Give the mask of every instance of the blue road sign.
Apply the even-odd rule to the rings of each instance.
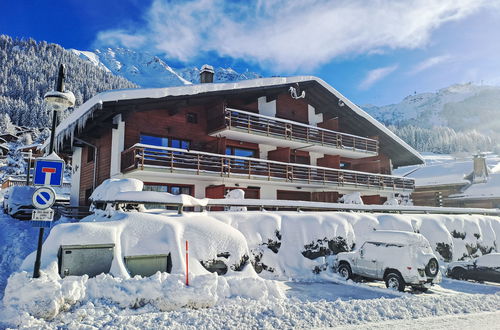
[[[32,198],[32,205],[37,209],[45,209],[49,208],[55,203],[56,197],[55,191],[50,187],[40,187],[33,193]]]
[[[35,165],[34,181],[34,185],[57,186],[62,186],[64,167],[64,161],[60,160],[52,160],[40,158],[36,160]]]

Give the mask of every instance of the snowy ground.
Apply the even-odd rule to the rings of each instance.
[[[221,299],[214,307],[197,309],[183,308],[166,312],[161,312],[150,305],[136,309],[125,309],[102,299],[77,304],[49,321],[34,318],[26,314],[18,315],[15,323],[22,328],[31,328],[50,329],[58,327],[65,328],[125,328],[129,329],[160,328],[190,329],[207,328],[225,329],[230,328],[311,328],[357,326],[368,329],[385,329],[416,328],[420,329],[453,328],[465,329],[482,327],[486,329],[499,328],[500,314],[500,285],[467,282],[444,279],[440,285],[434,287],[427,293],[414,294],[409,292],[401,293],[388,291],[381,282],[362,283],[342,282],[331,275],[317,281],[303,282],[284,281],[278,283],[285,291],[286,298],[280,299],[257,300],[238,297]],[[0,293],[2,297],[7,277],[10,273],[17,270],[25,256],[35,249],[38,231],[26,224],[0,213],[0,224],[3,228],[0,232]],[[13,325],[1,322],[8,319],[12,322],[11,315],[6,315],[6,310],[0,310],[0,328]]]

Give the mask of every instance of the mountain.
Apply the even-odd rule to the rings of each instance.
[[[22,40],[17,40],[5,35],[0,35],[0,114],[7,114],[14,124],[32,127],[47,127],[50,121],[50,117],[44,105],[43,98],[46,92],[54,89],[59,63],[65,63],[67,69],[66,88],[75,94],[77,106],[81,104],[99,92],[112,89],[131,88],[138,86],[122,77],[116,76],[81,59],[73,53],[56,44],[51,44],[43,41],[39,43],[32,39]]]
[[[97,49],[92,52],[70,49],[74,54],[102,69],[125,78],[142,87],[148,88],[177,86],[195,83],[199,83],[199,75],[200,69],[196,67],[191,67],[174,69],[158,56],[152,55],[146,52],[138,52],[130,49],[118,48],[107,48],[105,49]],[[243,73],[239,73],[231,68],[224,68],[219,67],[215,69],[214,82],[226,82],[258,78],[262,77],[260,74],[247,71]]]
[[[400,103],[383,106],[364,105],[364,109],[377,119],[387,125],[401,126],[410,125],[426,128],[430,128],[434,126],[445,126],[460,131],[474,129],[485,134],[497,134],[500,130],[500,86],[479,86],[469,83],[467,84],[457,84],[441,89],[434,93],[424,93],[407,96]]]
[[[114,74],[125,78],[142,87],[156,87],[177,86],[191,83],[178,74],[159,57],[142,52],[137,52],[129,49],[119,48],[107,48],[102,50],[98,49],[93,52],[71,49],[72,52],[81,58],[90,62],[98,67]]]

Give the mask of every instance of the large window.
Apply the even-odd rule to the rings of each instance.
[[[189,149],[190,147],[190,142],[189,140],[173,138],[156,136],[141,134],[140,137],[140,143],[145,144],[157,146],[177,148],[184,149]]]
[[[256,152],[256,150],[243,148],[236,147],[232,146],[228,146],[227,148],[226,146],[226,155],[230,155],[246,157],[250,157],[255,158]]]

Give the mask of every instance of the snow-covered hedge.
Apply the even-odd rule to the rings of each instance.
[[[212,212],[211,216],[238,229],[246,238],[256,270],[265,276],[304,278],[314,277],[313,273],[317,273],[327,269],[333,263],[328,260],[339,252],[350,250],[362,244],[374,229],[384,230],[398,230],[421,233],[428,239],[434,251],[440,260],[446,262],[468,258],[499,251],[500,241],[500,217],[473,215],[438,215],[414,214],[410,215],[351,212],[236,212]]]

